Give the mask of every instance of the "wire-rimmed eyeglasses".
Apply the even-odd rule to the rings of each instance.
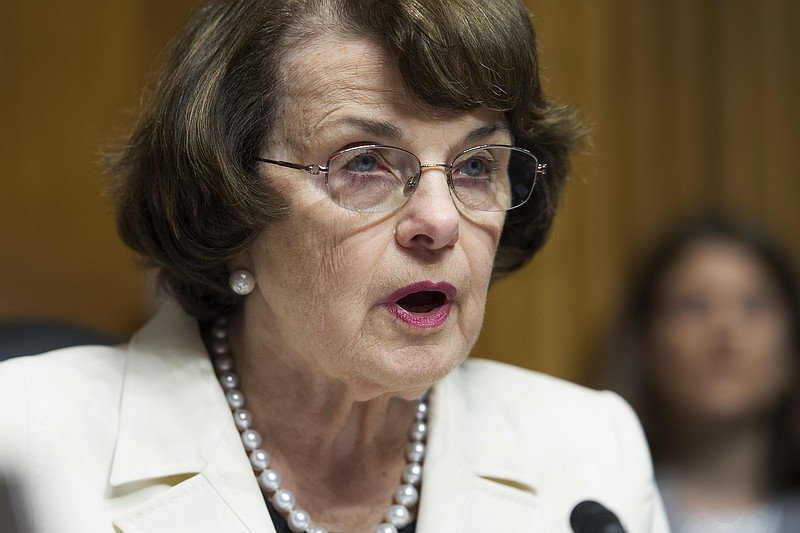
[[[531,197],[538,175],[546,173],[546,164],[540,164],[535,156],[527,150],[513,146],[489,144],[472,147],[456,155],[448,164],[423,164],[415,154],[400,148],[372,144],[347,148],[333,154],[324,166],[314,164],[308,165],[256,157],[257,161],[305,171],[313,175],[323,174],[330,197],[338,205],[349,210],[364,213],[375,213],[395,210],[404,204],[416,190],[424,170],[438,167],[445,173],[451,196],[470,209],[493,212],[506,211],[521,206]]]

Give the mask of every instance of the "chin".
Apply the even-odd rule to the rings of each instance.
[[[409,400],[415,399],[444,378],[460,364],[467,357],[450,353],[438,347],[416,347],[412,348],[395,351],[389,358],[367,368],[360,369],[353,389],[355,400],[366,400],[387,394]]]

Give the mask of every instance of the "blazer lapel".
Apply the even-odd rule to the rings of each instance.
[[[520,458],[527,456],[517,449],[519,440],[501,413],[492,408],[491,399],[476,403],[466,396],[457,371],[437,385],[433,393],[429,418],[429,434],[417,528],[418,533],[478,533],[519,530],[520,524],[525,524],[528,530],[535,531],[538,513],[536,489],[531,480],[536,474]]]
[[[110,504],[114,510],[114,523],[123,533],[228,532],[275,533],[261,493],[193,319],[171,302],[131,341],[122,398],[117,444],[110,474]],[[434,388],[429,419],[430,433],[417,526],[418,533],[478,533],[512,530],[525,523],[534,531],[538,514],[534,472],[520,458],[531,455],[521,453],[514,430],[489,400],[478,402],[466,393],[457,371]]]
[[[111,504],[115,511],[114,524],[123,532],[171,533],[183,531],[274,532],[263,498],[231,417],[230,412],[198,332],[196,322],[181,311],[174,302],[168,302],[155,318],[133,338],[130,345],[121,405],[118,438],[110,474]]]

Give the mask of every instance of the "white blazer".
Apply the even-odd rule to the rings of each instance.
[[[126,345],[118,347],[76,347],[40,356],[13,359],[0,365],[0,470],[16,479],[31,533],[123,533],[228,533],[247,532],[274,533],[264,501],[201,340],[196,322],[171,301]],[[613,393],[592,391],[544,375],[485,360],[469,360],[434,387],[430,406],[428,444],[417,524],[417,533],[570,532],[569,515],[576,502],[595,498],[617,513],[629,533],[668,532],[661,500],[654,483],[650,459],[640,427],[630,408]]]

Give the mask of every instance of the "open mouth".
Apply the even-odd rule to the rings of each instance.
[[[400,299],[396,302],[400,307],[411,313],[428,313],[445,304],[447,300],[447,296],[443,293],[439,291],[418,291],[410,294]]]
[[[404,323],[415,328],[437,328],[443,325],[448,319],[457,299],[457,288],[448,282],[440,282],[422,281],[405,286],[388,296],[384,304],[386,308],[395,318]]]

